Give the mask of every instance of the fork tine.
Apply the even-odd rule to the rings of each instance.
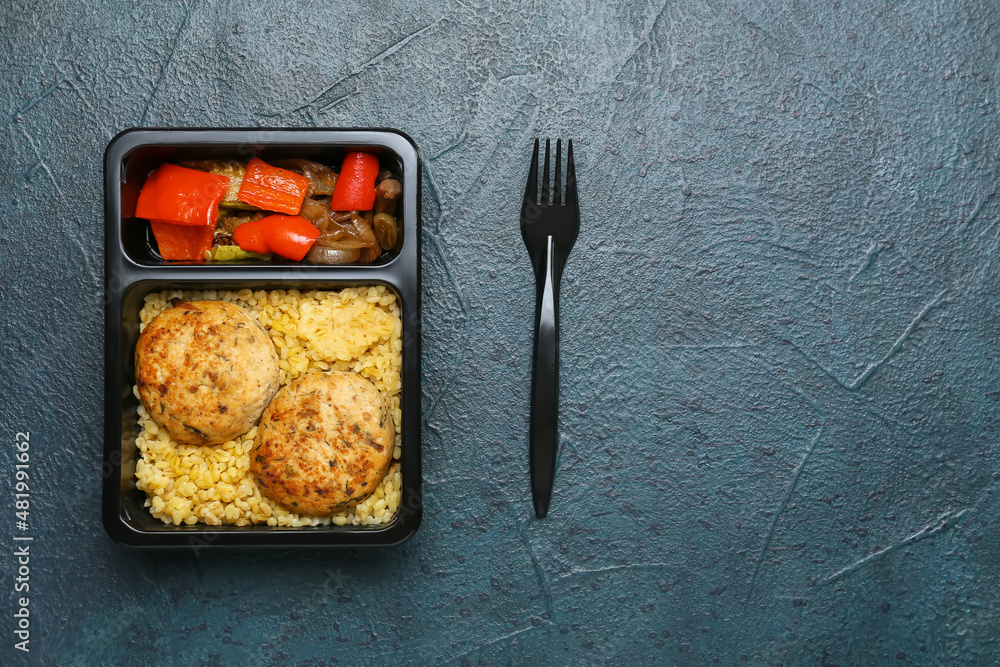
[[[553,186],[553,205],[558,206],[562,205],[561,188],[561,161],[561,139],[557,139],[555,159],[555,176]]]
[[[525,195],[525,199],[537,204],[538,165],[539,149],[539,140],[536,138],[527,180]]]
[[[574,209],[578,208],[575,168],[572,139],[568,139],[567,162],[566,205]]]
[[[541,205],[545,206],[549,204],[550,192],[550,140],[546,138],[545,151],[545,160],[542,185],[541,190]]]

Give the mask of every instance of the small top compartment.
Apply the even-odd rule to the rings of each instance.
[[[398,232],[395,243],[371,262],[334,265],[292,260],[276,255],[269,260],[241,260],[238,266],[286,269],[296,267],[314,267],[327,269],[384,267],[394,262],[417,239],[419,200],[419,155],[411,139],[397,130],[331,129],[302,128],[273,130],[249,129],[133,129],[122,132],[110,142],[105,154],[105,174],[107,245],[108,255],[120,254],[122,261],[141,267],[199,267],[210,271],[233,263],[164,260],[160,254],[149,222],[134,215],[140,192],[150,173],[162,164],[214,160],[236,160],[244,164],[255,157],[269,163],[298,158],[315,162],[339,172],[345,155],[356,150],[377,156],[380,170],[391,172],[402,186],[395,214]]]

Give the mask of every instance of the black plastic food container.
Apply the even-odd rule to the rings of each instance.
[[[273,546],[277,547],[388,546],[401,543],[413,535],[421,521],[420,360],[420,156],[414,141],[400,131],[377,129],[131,129],[118,134],[107,146],[104,162],[105,212],[105,436],[102,515],[107,533],[121,545],[143,547]],[[146,494],[136,488],[135,463],[139,453],[135,443],[138,431],[137,399],[133,396],[135,347],[139,332],[139,312],[146,294],[162,290],[318,289],[330,290],[363,285],[383,285],[394,291],[401,303],[402,324],[401,459],[402,495],[396,516],[390,523],[378,526],[325,526],[305,527],[168,525],[153,517],[144,505]],[[381,166],[401,175],[403,190],[397,216],[400,227],[397,245],[372,266],[326,266],[282,260],[253,264],[216,264],[164,261],[159,257],[147,223],[134,218],[135,201],[148,173],[162,163],[193,159],[239,158],[258,156],[265,160],[299,157],[338,167],[345,153],[359,149],[379,156]]]

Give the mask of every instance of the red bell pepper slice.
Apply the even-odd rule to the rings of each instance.
[[[152,219],[150,223],[162,258],[166,260],[203,260],[205,252],[211,249],[214,233],[214,226],[182,224],[178,224],[168,221]]]
[[[214,227],[218,216],[218,207],[229,185],[229,177],[200,171],[171,164],[163,164],[148,176],[138,197],[135,214],[139,218],[162,221],[180,225],[190,225]]]
[[[300,212],[310,182],[309,178],[288,170],[272,166],[255,157],[249,161],[237,196],[238,200],[265,210],[295,215]]]
[[[367,211],[373,208],[375,200],[375,184],[379,171],[379,163],[377,157],[368,153],[354,152],[348,154],[345,158],[335,186],[331,201],[331,211],[348,211],[352,210]]]
[[[236,227],[232,233],[233,239],[241,249],[251,252],[262,254],[267,253],[271,251],[267,243],[267,226],[258,224],[264,219],[255,221],[245,222]]]
[[[275,214],[258,220],[240,224],[233,232],[233,238],[243,250],[260,253],[271,252],[301,262],[320,234],[319,229],[302,216]]]

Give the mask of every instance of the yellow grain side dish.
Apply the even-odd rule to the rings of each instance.
[[[261,493],[250,471],[250,453],[259,427],[253,426],[247,433],[219,445],[203,446],[177,443],[152,420],[140,403],[138,410],[140,432],[136,441],[140,454],[136,464],[137,487],[147,494],[146,504],[153,516],[168,524],[304,526],[327,525],[374,525],[390,523],[399,507],[401,496],[400,456],[402,329],[401,310],[396,296],[382,285],[329,291],[272,290],[268,291],[164,291],[147,294],[140,316],[140,331],[176,297],[186,300],[221,300],[245,307],[269,335],[279,356],[280,387],[311,371],[352,371],[369,379],[381,393],[394,419],[396,433],[391,466],[372,496],[329,517],[306,517],[287,511]]]

